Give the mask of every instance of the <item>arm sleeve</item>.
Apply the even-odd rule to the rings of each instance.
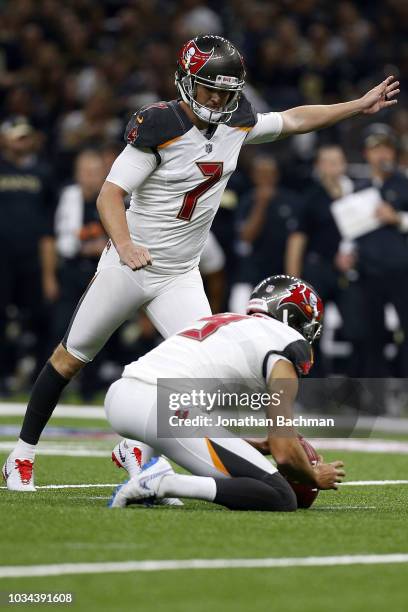
[[[313,352],[311,347],[304,339],[291,341],[282,351],[276,350],[268,351],[263,360],[262,371],[263,376],[266,380],[267,368],[271,355],[279,356],[280,358],[284,358],[292,363],[298,375],[299,376],[303,376],[308,374],[313,364]]]
[[[257,122],[253,128],[249,132],[245,140],[245,144],[260,144],[275,141],[281,134],[283,126],[282,114],[275,112],[270,112],[272,113],[257,114]]]
[[[150,174],[154,171],[157,166],[157,160],[155,155],[152,151],[139,149],[128,144],[114,162],[108,175],[106,181],[113,183],[125,190],[127,193],[131,193],[141,186]]]

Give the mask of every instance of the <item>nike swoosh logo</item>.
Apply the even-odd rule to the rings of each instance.
[[[126,456],[124,455],[122,455],[121,449],[119,445],[118,449],[120,458],[123,461],[121,462],[125,462]]]

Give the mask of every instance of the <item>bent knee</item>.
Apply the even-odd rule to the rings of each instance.
[[[82,361],[76,357],[72,355],[64,348],[62,344],[59,344],[53,353],[50,359],[51,364],[60,375],[69,380],[86,364]]]
[[[297,500],[295,493],[288,483],[288,490],[282,494],[282,506],[281,511],[286,512],[292,512],[296,511],[298,507]]]
[[[286,479],[278,471],[273,474],[269,474],[264,480],[265,482],[274,488],[275,494],[278,494],[279,500],[279,506],[278,510],[284,512],[291,512],[296,511],[298,507],[296,495],[294,491]]]

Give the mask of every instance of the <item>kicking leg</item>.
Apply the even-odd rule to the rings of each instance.
[[[3,467],[3,475],[9,490],[22,491],[35,491],[33,469],[36,447],[42,432],[53,412],[63,390],[72,378],[86,363],[69,354],[63,346],[59,345],[40,373],[33,387],[18,442]]]
[[[70,380],[86,363],[90,362],[121,323],[131,316],[144,301],[144,292],[142,285],[144,271],[128,271],[118,264],[103,267],[91,282],[79,303],[63,340],[41,372],[34,385],[18,443],[3,467],[3,475],[10,490],[29,491],[35,490],[33,479],[33,464],[36,445],[59,400],[61,393]]]

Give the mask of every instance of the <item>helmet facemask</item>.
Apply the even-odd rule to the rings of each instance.
[[[220,86],[223,79],[224,80],[223,87],[219,86],[211,80],[196,75],[188,74],[181,76],[176,72],[175,84],[184,102],[188,104],[199,119],[210,124],[228,123],[233,113],[237,110],[239,101],[244,84],[244,81],[240,81],[235,77],[226,77],[219,75],[220,79]],[[226,91],[230,92],[229,100],[222,110],[207,107],[196,100],[197,90],[197,83],[206,87],[206,88],[224,92]],[[231,84],[227,86],[225,82],[227,79],[232,80]]]
[[[321,336],[322,328],[322,324],[314,318],[309,322],[304,323],[298,331],[302,334],[305,339],[311,344],[317,339]]]

